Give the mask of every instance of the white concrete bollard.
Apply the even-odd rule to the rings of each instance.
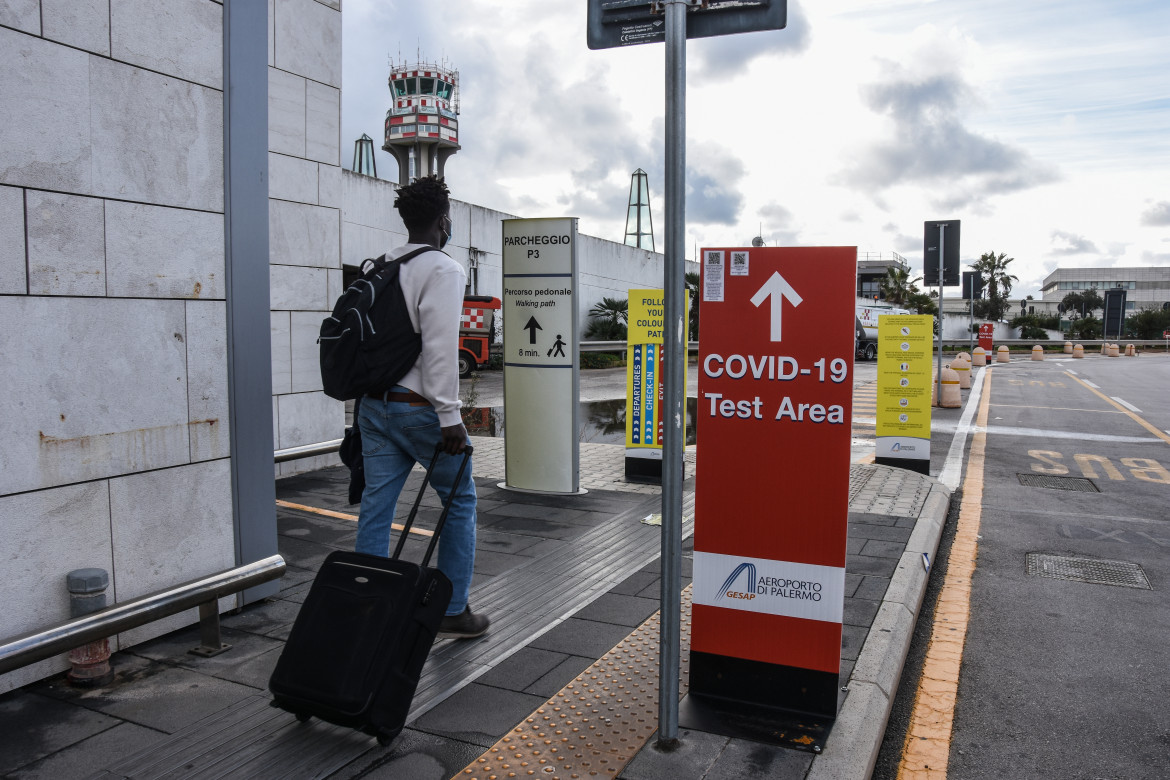
[[[1001,345],[997,351],[996,363],[1010,363],[1010,353],[1008,347],[1005,345]]]
[[[1064,345],[1064,349],[1063,350],[1065,354],[1071,354],[1073,351],[1073,345],[1071,341],[1066,341]]]
[[[938,406],[941,408],[957,408],[961,406],[960,381],[957,372],[949,368],[944,367],[941,376],[942,378],[941,383],[942,387],[941,400]]]
[[[1073,358],[1078,359],[1084,359],[1084,347],[1080,344],[1076,344],[1073,348],[1072,354]]]
[[[959,380],[960,389],[970,389],[971,385],[971,364],[960,355],[951,362],[949,367],[956,372]]]
[[[1131,344],[1126,344],[1125,354],[1126,356],[1137,357],[1136,349],[1135,345]]]
[[[1031,356],[1031,360],[1036,361],[1040,361],[1044,360],[1044,352],[1043,348],[1039,345],[1035,345],[1032,349]]]
[[[1117,344],[1109,344],[1108,348],[1107,357],[1119,357],[1119,348]]]
[[[976,347],[973,352],[972,357],[972,365],[975,367],[982,367],[986,365],[987,361],[987,356],[985,351],[980,347]]]

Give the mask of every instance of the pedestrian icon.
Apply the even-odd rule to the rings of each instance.
[[[567,344],[562,339],[562,334],[557,334],[553,347],[548,350],[547,355],[548,356],[566,357],[563,347]]]

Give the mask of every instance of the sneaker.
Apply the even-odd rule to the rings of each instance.
[[[490,624],[490,620],[486,615],[472,613],[468,605],[461,614],[449,616],[444,616],[440,624],[437,636],[438,639],[469,639],[479,637],[486,633]]]

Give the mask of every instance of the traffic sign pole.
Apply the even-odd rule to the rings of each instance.
[[[942,402],[942,364],[943,326],[943,314],[944,310],[943,303],[945,284],[944,272],[945,242],[945,236],[946,224],[939,224],[939,259],[938,282],[939,286],[938,343],[937,373],[936,384],[936,398],[940,407]]]
[[[687,0],[665,0],[665,77],[666,119],[664,308],[665,390],[662,478],[661,588],[658,746],[664,749],[672,749],[678,745],[678,713],[680,656],[682,525],[685,365],[687,349],[684,298],[685,170],[686,16]]]

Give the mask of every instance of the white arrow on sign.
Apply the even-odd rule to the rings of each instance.
[[[758,308],[766,299],[771,298],[771,317],[770,340],[774,342],[781,342],[781,327],[783,298],[787,298],[793,306],[799,306],[803,299],[777,271],[768,280],[755,294],[751,299],[751,303]]]

